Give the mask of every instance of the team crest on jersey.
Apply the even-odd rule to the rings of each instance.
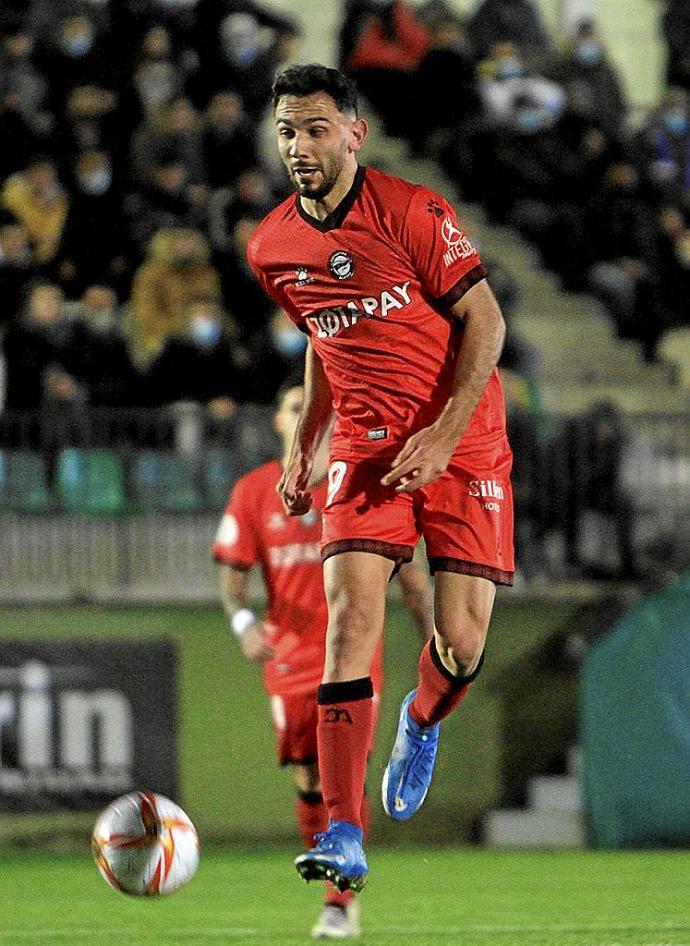
[[[441,225],[441,235],[447,247],[447,249],[443,256],[443,259],[446,266],[450,266],[454,261],[464,259],[475,253],[475,248],[467,237],[458,227],[450,216],[446,216]]]
[[[296,286],[301,287],[315,282],[315,277],[309,275],[309,273],[306,267],[298,267],[295,272],[296,276]]]
[[[350,254],[343,250],[338,250],[330,256],[328,264],[329,271],[339,280],[344,280],[352,277],[354,273],[354,262]]]

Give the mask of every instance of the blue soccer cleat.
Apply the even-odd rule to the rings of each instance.
[[[396,739],[382,782],[382,798],[384,811],[395,820],[404,821],[412,817],[424,802],[431,782],[438,746],[440,723],[427,727],[420,726],[409,716],[409,707],[416,693],[413,689],[402,702]]]
[[[325,832],[315,835],[316,845],[308,851],[296,858],[295,866],[299,874],[305,881],[318,880],[328,880],[342,892],[349,889],[359,892],[365,886],[368,867],[362,843],[363,835],[362,829],[347,821],[339,821],[331,819],[328,828]]]

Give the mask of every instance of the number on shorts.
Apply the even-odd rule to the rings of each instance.
[[[330,465],[328,473],[328,486],[326,506],[329,506],[333,501],[343,482],[347,467],[346,463],[342,461],[336,461]]]

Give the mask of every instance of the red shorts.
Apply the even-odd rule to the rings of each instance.
[[[276,737],[276,746],[279,765],[309,765],[317,762],[317,690],[293,695],[270,695],[270,701],[272,720]],[[382,646],[379,646],[371,668],[371,673],[374,692],[374,708],[377,715],[382,683]]]
[[[411,559],[414,547],[423,534],[432,573],[439,570],[484,577],[498,584],[511,585],[514,570],[512,490],[509,477],[512,465],[512,454],[506,439],[502,438],[492,450],[467,450],[452,459],[448,468],[436,481],[410,494],[396,494],[393,487],[382,487],[379,480],[390,468],[390,463],[374,459],[355,460],[332,458],[329,469],[329,495],[323,514],[322,560],[344,551],[367,551],[385,556],[400,564]]]

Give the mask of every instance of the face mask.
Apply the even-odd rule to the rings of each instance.
[[[79,182],[80,186],[85,193],[95,196],[101,195],[107,192],[111,184],[112,176],[109,169],[105,168],[85,173],[79,177]]]
[[[204,315],[197,315],[192,321],[190,327],[190,333],[192,338],[195,343],[204,348],[213,348],[219,341],[222,334],[222,329],[218,320],[210,316]]]
[[[524,109],[517,115],[517,124],[519,129],[526,133],[532,133],[540,129],[543,123],[541,114],[538,109]]]
[[[497,68],[497,76],[501,79],[506,79],[518,77],[523,74],[522,66],[519,60],[515,58],[507,58],[499,62]]]
[[[682,110],[678,109],[674,109],[667,112],[664,116],[664,125],[669,133],[679,136],[685,134],[688,128],[688,118]]]
[[[88,326],[95,334],[102,335],[108,334],[117,326],[117,321],[112,310],[105,309],[99,311],[95,314],[91,315],[88,320]]]
[[[287,357],[291,357],[300,354],[306,349],[307,339],[303,333],[296,329],[286,327],[278,330],[272,334],[273,345],[279,353]]]
[[[603,59],[603,50],[600,44],[593,40],[586,40],[579,44],[575,51],[575,56],[580,63],[587,66],[591,66],[599,64]]]
[[[93,46],[93,34],[87,30],[81,33],[70,37],[63,40],[63,49],[70,55],[77,58],[85,55],[90,52]]]

